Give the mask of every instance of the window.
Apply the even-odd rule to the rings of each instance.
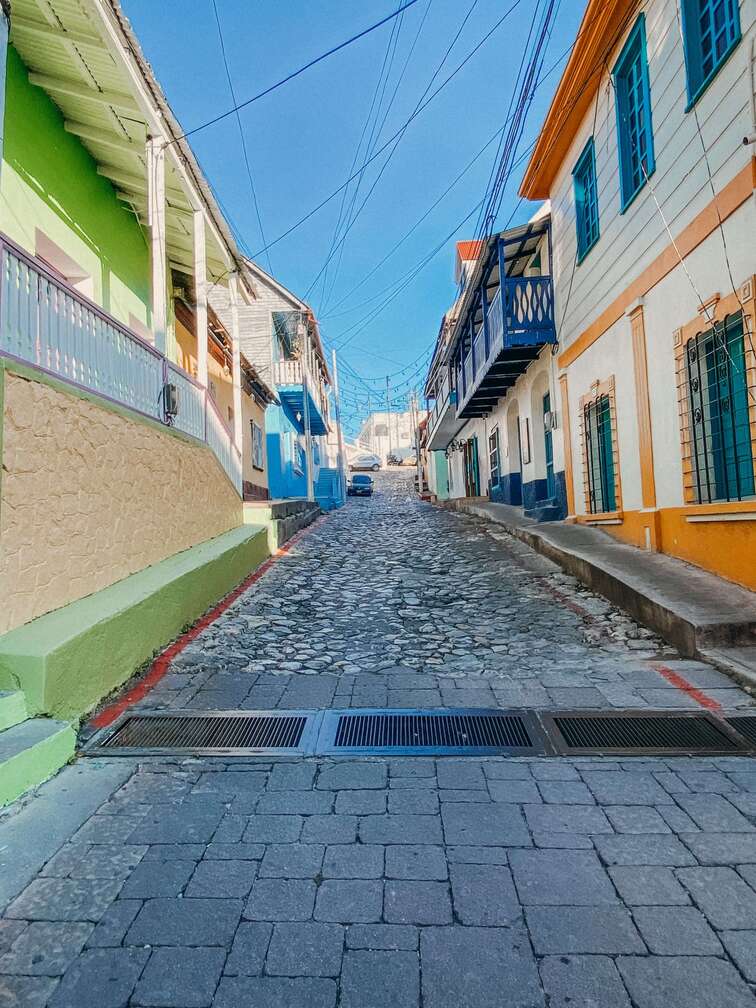
[[[296,311],[272,311],[272,317],[274,340],[274,356],[276,360],[290,360],[294,358],[297,342],[300,313]]]
[[[685,55],[687,74],[688,110],[708,85],[739,41],[741,36],[739,19],[738,0],[682,0],[682,17]]]
[[[694,495],[698,503],[739,500],[754,495],[754,451],[751,438],[743,323],[743,314],[739,312],[715,324],[714,328],[688,340],[685,349],[685,361],[692,455]]]
[[[263,430],[254,420],[250,420],[251,436],[251,459],[253,467],[258,470],[263,470],[264,466],[263,443]]]
[[[621,200],[621,211],[624,212],[652,174],[655,168],[651,114],[651,104],[646,50],[645,17],[641,13],[625,45],[613,72],[616,103]]]
[[[594,141],[592,136],[581,155],[573,172],[573,177],[576,211],[577,249],[577,262],[582,261],[599,238],[599,222],[595,154]]]
[[[489,456],[490,482],[492,486],[498,485],[499,481],[500,454],[499,443],[499,434],[498,427],[495,427],[489,436]]]
[[[602,395],[584,406],[584,427],[588,506],[590,513],[604,513],[616,510],[615,474],[611,414],[611,403],[608,395]]]
[[[374,434],[376,438],[384,437],[388,437],[388,426],[385,424],[376,424],[374,430]]]

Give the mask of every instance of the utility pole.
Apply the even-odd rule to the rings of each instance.
[[[418,494],[422,494],[423,490],[422,479],[422,466],[420,448],[419,411],[416,391],[412,393],[416,455],[417,480]]]
[[[309,331],[306,319],[303,325],[303,344],[301,350],[301,363],[303,374],[303,402],[305,437],[305,456],[307,497],[308,501],[315,501],[314,488],[313,457],[311,432],[309,400],[310,374],[308,364]]]
[[[390,388],[390,376],[386,376],[386,395],[387,417],[388,444],[387,463],[388,465],[388,459],[392,453],[391,424],[391,411]]]
[[[340,410],[340,404],[336,350],[332,350],[332,360],[334,399],[337,428],[338,456],[338,466],[340,477],[340,484],[342,501],[346,501],[346,481],[345,458]]]

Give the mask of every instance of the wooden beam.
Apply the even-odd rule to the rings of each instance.
[[[14,13],[11,19],[11,35],[13,36],[19,29],[46,39],[81,45],[89,45],[101,50],[104,44],[102,38],[98,35],[79,31],[73,32],[53,25],[32,20]]]
[[[141,194],[147,192],[147,177],[141,177],[118,167],[107,165],[97,165],[97,173],[115,183],[126,191],[132,190]],[[172,200],[185,200],[186,198],[181,190],[165,188]],[[187,212],[189,212],[187,203]]]
[[[29,81],[34,85],[51,92],[61,94],[110,106],[121,111],[127,112],[132,115],[139,115],[139,110],[137,104],[130,96],[113,92],[103,92],[69,80],[35,72],[29,72]]]
[[[134,154],[141,159],[143,142],[133,143],[92,126],[72,121],[66,120],[63,125],[65,130],[85,141],[90,142],[113,149],[126,154]]]

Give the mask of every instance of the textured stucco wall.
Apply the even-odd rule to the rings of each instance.
[[[210,450],[45,384],[5,371],[1,455],[0,510],[0,633],[98,590],[182,550],[241,525],[243,519],[240,500]]]

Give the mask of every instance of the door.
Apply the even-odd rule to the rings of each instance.
[[[465,495],[468,497],[476,497],[480,496],[480,484],[478,450],[477,437],[474,436],[465,442],[463,450],[465,478]]]
[[[553,448],[553,433],[551,427],[551,416],[550,393],[546,393],[543,398],[544,431],[545,453],[546,477],[546,496],[549,500],[555,497],[556,491],[554,473]]]

